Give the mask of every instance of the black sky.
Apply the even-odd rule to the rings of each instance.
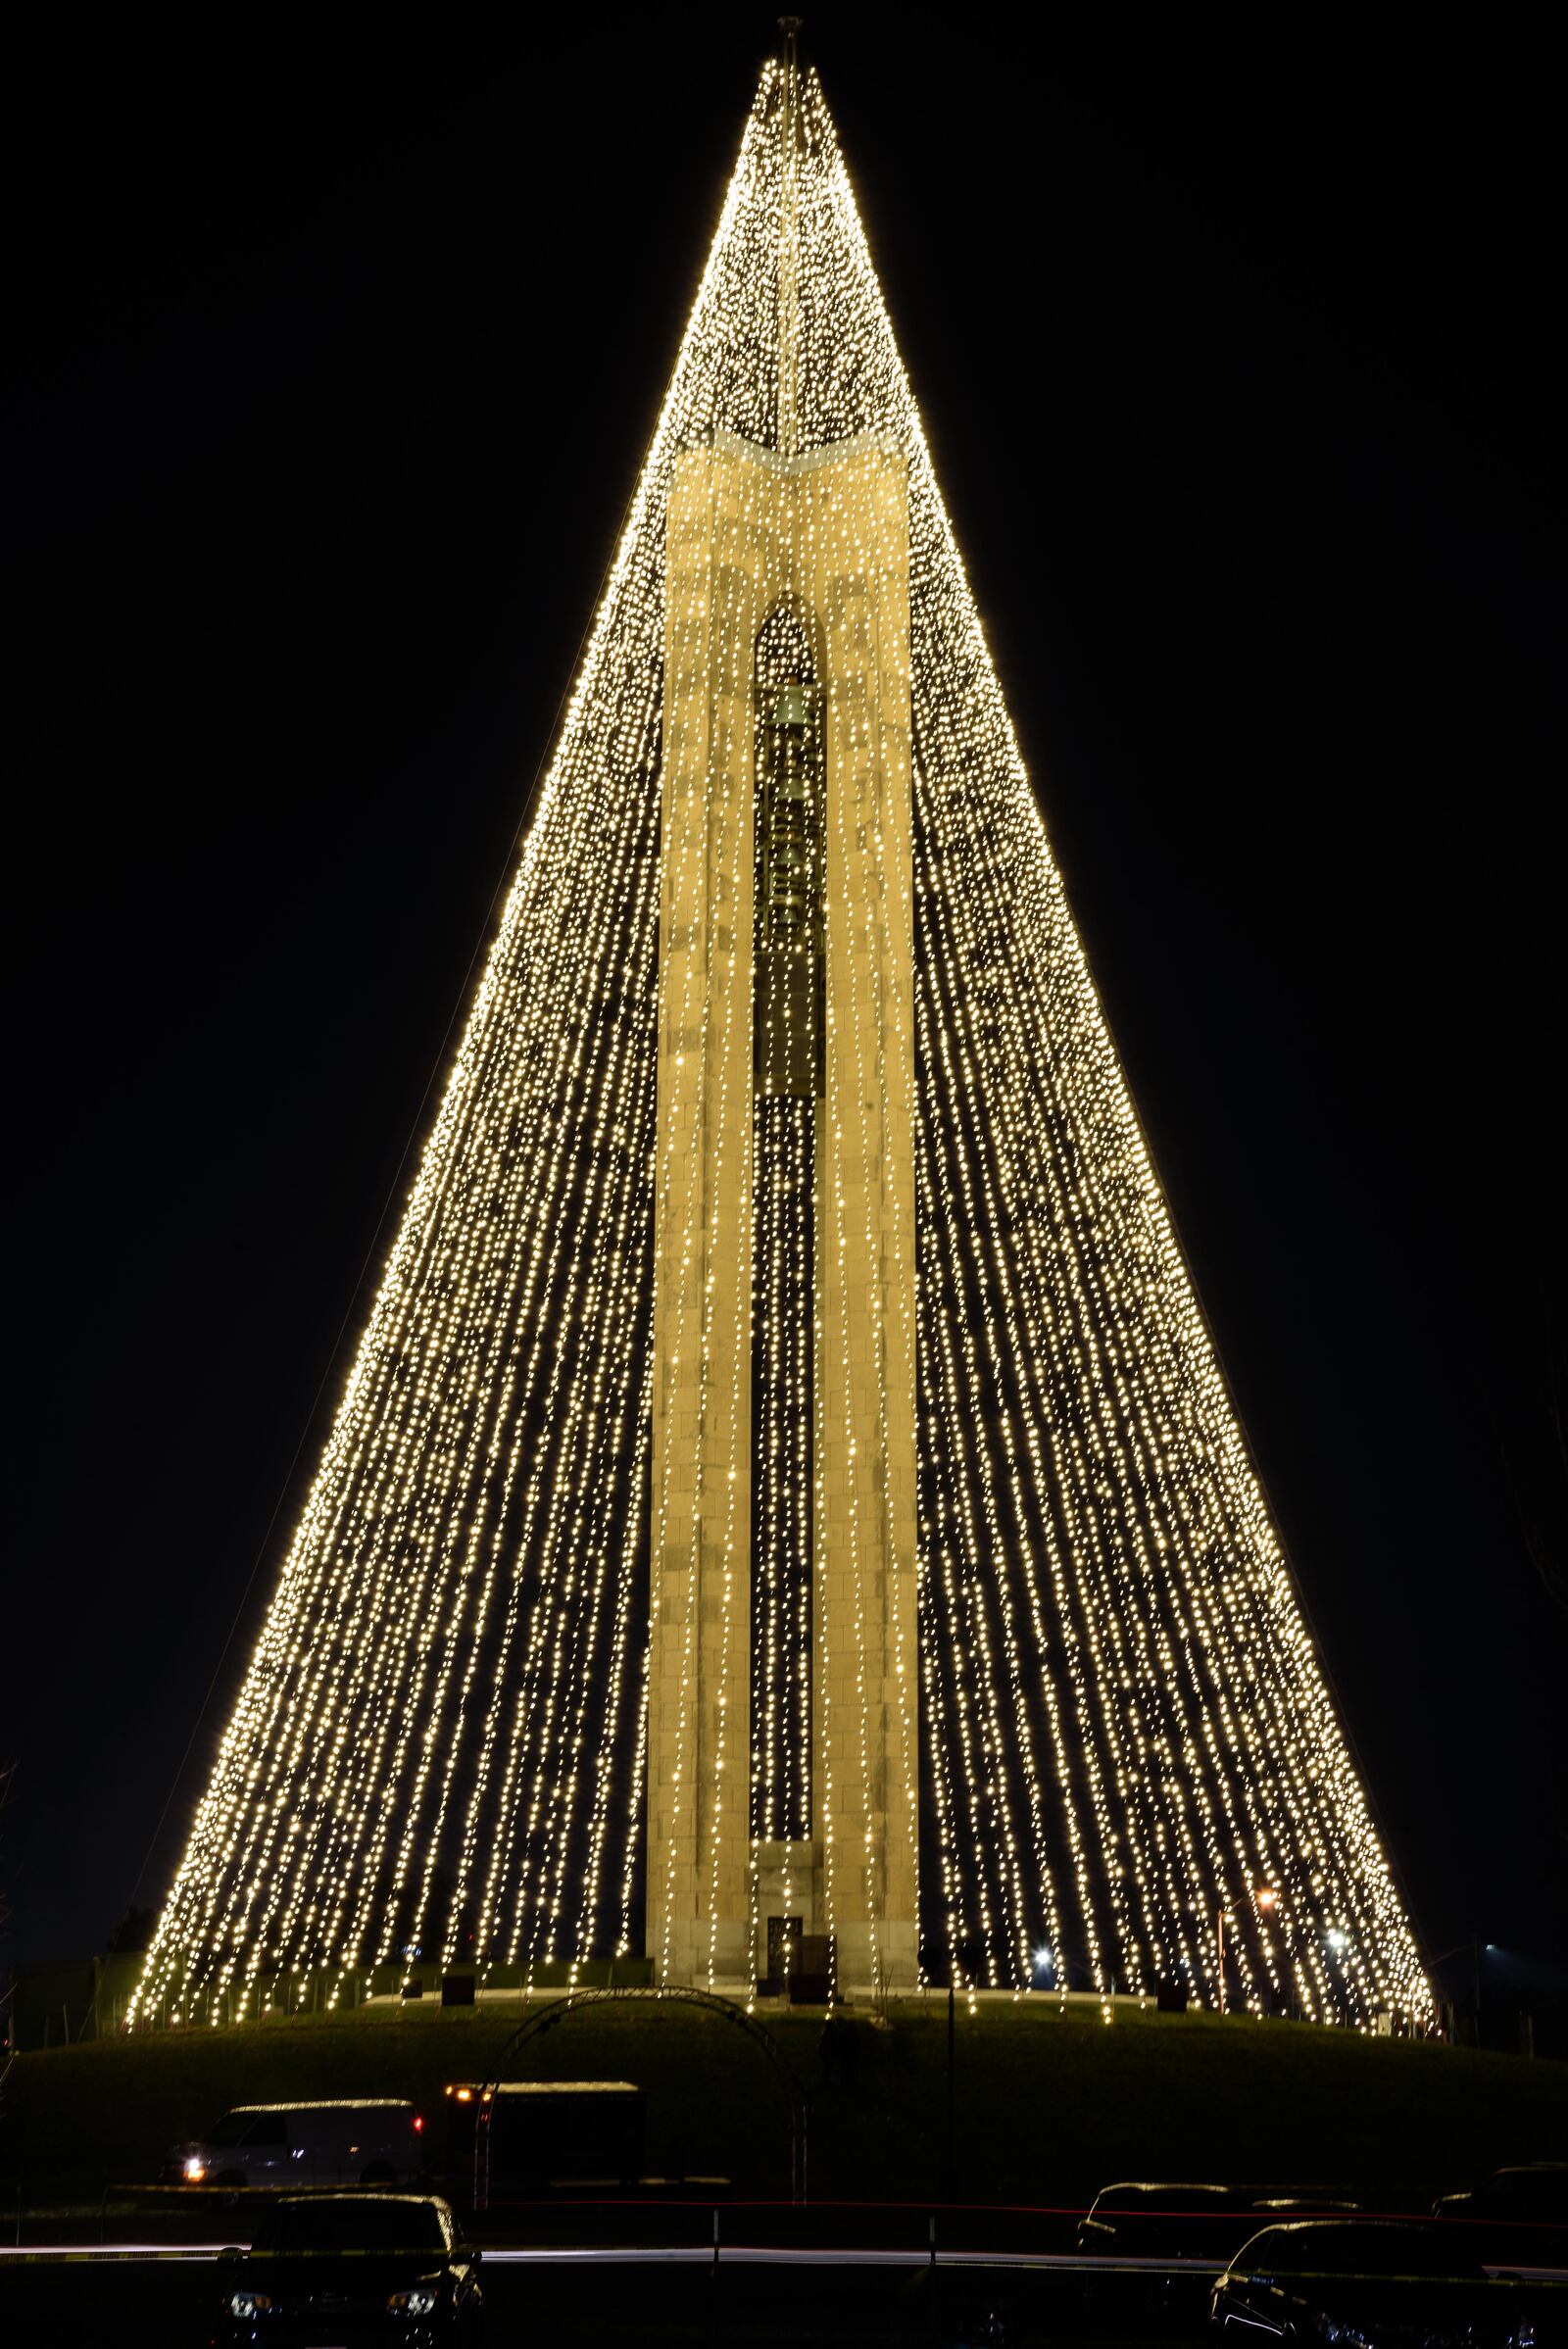
[[[1560,511],[1549,471],[1566,389],[1553,353],[1559,187],[1544,57],[1497,34],[1406,46],[1298,18],[1284,27],[1004,31],[997,17],[825,10],[807,22],[1006,693],[1152,1148],[1379,1811],[1434,1949],[1469,1935],[1561,1959],[1568,1949],[1565,1630],[1520,1537],[1520,1503],[1563,1562],[1568,1487],[1551,1454],[1550,1356],[1563,1338],[1562,1093]],[[14,1472],[1,1749],[19,1764],[0,1845],[17,1959],[100,1946],[129,1898],[161,1895],[262,1610],[368,1295],[358,1281],[488,916],[668,372],[772,21],[730,9],[581,18],[511,43],[326,49],[274,30],[32,51],[13,74],[7,537],[21,593],[10,631]],[[154,1831],[237,1609],[241,1626],[161,1834]]]

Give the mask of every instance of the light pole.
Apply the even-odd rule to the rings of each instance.
[[[1228,1918],[1228,1910],[1221,1904],[1216,1914],[1217,1954],[1218,1960],[1218,2011],[1222,2017],[1226,2011],[1225,1957],[1225,1928]],[[1279,1899],[1277,1887],[1265,1885],[1253,1887],[1252,1895],[1255,1906],[1266,1914],[1277,1906]]]
[[[956,2200],[955,2068],[956,2022],[956,1982],[950,1975],[948,1993],[947,2028],[947,2137],[946,2158],[947,2197]]]
[[[1470,1938],[1441,1952],[1427,1954],[1426,1964],[1434,1970],[1462,1951],[1468,1951],[1472,1959],[1473,2008],[1475,2023],[1475,2044],[1479,2049],[1481,2042],[1481,2021],[1483,1990],[1483,1967],[1484,1951],[1494,1945],[1482,1943],[1480,1933],[1476,1931]]]
[[[1254,1904],[1266,1923],[1279,1907],[1280,1895],[1276,1886],[1266,1884],[1254,1887]],[[1289,1995],[1288,1990],[1285,1994],[1287,2011],[1289,2007]]]

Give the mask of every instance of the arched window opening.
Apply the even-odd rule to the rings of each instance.
[[[824,742],[822,693],[803,617],[788,604],[776,608],[758,634],[755,662],[757,731],[754,896],[754,1292],[752,1354],[752,1835],[759,1842],[797,1842],[811,1837],[811,1613],[815,1396],[815,1182],[818,1107],[824,1089]]]

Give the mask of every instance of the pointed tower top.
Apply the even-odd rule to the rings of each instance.
[[[784,87],[783,165],[780,205],[778,289],[778,346],[779,358],[778,445],[780,455],[788,459],[798,454],[799,291],[799,194],[798,171],[799,124],[798,78],[798,35],[802,19],[782,16],[778,21],[784,43]]]

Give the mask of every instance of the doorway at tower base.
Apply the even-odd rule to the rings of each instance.
[[[917,1923],[912,1919],[866,1918],[863,1898],[859,1913],[834,1924],[825,1887],[829,1862],[820,1840],[762,1841],[752,1845],[751,1925],[705,1915],[665,1920],[665,1956],[651,1948],[655,1981],[671,1986],[710,1988],[748,2000],[756,1993],[790,1996],[788,1977],[799,1974],[816,1982],[827,1976],[837,1998],[863,1998],[914,1990],[919,1984]],[[855,1865],[845,1854],[838,1863],[846,1872]],[[863,1879],[864,1863],[853,1871]]]
[[[821,1844],[815,1840],[761,1841],[753,1846],[756,1973],[758,1989],[784,1998],[828,1997],[837,1985],[837,1948],[827,1921]]]

